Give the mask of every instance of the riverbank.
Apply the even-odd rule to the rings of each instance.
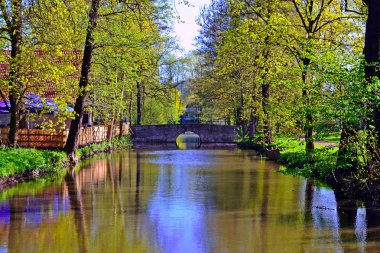
[[[329,136],[323,139],[315,141],[315,161],[313,165],[308,164],[305,149],[305,140],[293,138],[291,137],[277,136],[269,149],[264,148],[261,143],[247,142],[238,144],[241,149],[253,149],[265,155],[270,159],[273,160],[282,165],[280,172],[284,174],[303,176],[307,178],[314,178],[318,180],[325,181],[331,176],[331,172],[335,169],[339,139]]]
[[[66,156],[64,152],[60,151],[41,150],[24,148],[12,149],[14,148],[5,148],[0,150],[0,190],[26,180],[38,177],[58,170],[64,167],[66,160]]]
[[[44,175],[61,171],[67,169],[70,165],[67,159],[66,153],[62,151],[40,150],[29,148],[4,148],[0,150],[0,190],[24,181],[40,177]],[[77,156],[79,160],[82,160],[91,157],[96,154],[104,152],[110,152],[114,150],[131,148],[131,141],[129,136],[124,136],[121,138],[114,138],[111,142],[105,141],[84,147],[77,150]]]
[[[305,148],[305,143],[306,142],[290,138],[281,137],[276,139],[274,146],[280,150],[280,156],[277,162],[284,165],[280,171],[285,174],[300,175],[308,178],[312,177],[325,182],[331,176],[331,172],[335,169],[338,150],[337,144],[333,142],[321,141],[315,141],[315,161],[312,165],[307,163],[307,160]]]
[[[307,178],[316,180],[320,184],[328,186],[333,189],[337,198],[341,200],[351,200],[363,203],[368,207],[380,207],[380,168],[379,164],[358,165],[355,169],[349,166],[337,167],[337,162],[339,147],[339,138],[329,138],[332,140],[327,140],[315,141],[314,161],[312,164],[308,163],[305,148],[305,141],[287,137],[279,137],[275,138],[272,148],[279,151],[279,156],[276,162],[283,165],[279,170],[279,172],[287,175],[300,176]],[[265,154],[265,149],[261,146],[258,148]],[[256,150],[258,145],[255,145]]]

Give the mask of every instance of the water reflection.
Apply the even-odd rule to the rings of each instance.
[[[71,209],[74,211],[74,218],[80,252],[87,252],[88,248],[86,218],[81,190],[77,180],[75,180],[75,171],[67,174],[65,178],[65,184],[68,190]]]
[[[357,211],[355,223],[355,234],[358,242],[358,246],[359,252],[365,252],[365,246],[367,237],[367,233],[366,214],[366,209],[364,208],[358,208]]]
[[[201,252],[379,252],[380,220],[379,211],[352,206],[343,206],[335,200],[333,191],[315,185],[313,181],[285,176],[276,172],[277,166],[271,162],[256,160],[252,152],[233,150],[171,150],[167,151],[132,151],[117,153],[81,163],[81,168],[41,187],[41,182],[21,184],[0,193],[0,252]]]
[[[324,240],[324,244],[317,241],[317,243],[321,252],[326,252],[330,251],[337,252],[344,252],[341,245],[340,230],[339,220],[337,208],[337,203],[333,191],[329,189],[316,187],[313,192],[312,207],[312,215],[314,223],[314,226],[317,231],[318,237]]]
[[[151,225],[154,230],[154,238],[158,238],[156,248],[160,249],[164,252],[197,252],[201,253],[205,252],[209,252],[207,239],[208,235],[206,229],[206,212],[202,199],[193,195],[197,193],[192,190],[195,184],[199,183],[196,177],[191,176],[192,164],[186,163],[183,165],[177,163],[167,164],[160,164],[158,161],[159,167],[158,184],[155,192],[149,202],[148,214]],[[169,161],[182,161],[180,153],[174,152]]]
[[[178,148],[183,150],[190,149],[196,149],[200,147],[201,145],[201,141],[200,136],[190,131],[186,131],[186,132],[179,135],[176,139],[176,144]]]

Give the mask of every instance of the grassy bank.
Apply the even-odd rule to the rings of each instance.
[[[278,137],[275,142],[275,146],[281,150],[280,155],[279,163],[284,165],[280,171],[285,174],[300,175],[307,177],[315,177],[323,180],[327,177],[331,175],[331,172],[335,169],[338,147],[329,147],[316,144],[315,147],[315,163],[312,165],[306,163],[305,142],[290,138]]]
[[[5,186],[20,182],[31,177],[34,178],[44,174],[55,172],[59,172],[64,168],[67,163],[67,158],[65,152],[61,151],[42,150],[23,148],[13,149],[15,148],[2,148],[0,151],[0,189]],[[131,142],[129,136],[124,136],[121,138],[115,138],[110,142],[106,141],[78,149],[77,153],[78,159],[84,159],[92,156],[97,153],[106,152],[117,149],[126,149],[131,146]]]
[[[306,162],[307,158],[305,148],[305,141],[293,137],[277,136],[273,139],[275,139],[270,148],[276,149],[280,149],[280,156],[277,162],[284,165],[279,171],[285,174],[300,175],[306,177],[312,177],[323,180],[332,175],[332,171],[336,169],[336,162],[340,137],[340,133],[325,133],[316,135],[315,148],[315,162],[312,166]],[[265,153],[263,140],[264,138],[262,133],[258,133],[257,137],[255,142],[248,140],[239,142],[238,144],[240,148],[254,149],[260,152]]]
[[[5,148],[0,150],[0,178],[8,177],[14,174],[21,174],[30,171],[34,170],[53,171],[57,169],[61,168],[66,158],[65,152],[57,151],[41,150],[22,148],[15,149],[11,148]]]
[[[98,153],[107,152],[114,150],[121,149],[128,149],[133,145],[129,136],[124,136],[120,138],[114,138],[111,142],[107,141],[104,141],[100,143],[91,144],[91,145],[78,149],[76,154],[79,159],[84,159],[92,156]]]

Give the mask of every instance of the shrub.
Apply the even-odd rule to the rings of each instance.
[[[0,149],[0,177],[6,177],[16,173],[20,174],[28,171],[35,170],[54,170],[60,167],[66,158],[65,152],[53,151],[44,151],[33,149],[29,149],[21,148],[17,149],[9,148]]]

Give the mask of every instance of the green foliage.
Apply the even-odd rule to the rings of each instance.
[[[20,174],[34,170],[54,171],[61,167],[66,158],[65,152],[43,150],[45,151],[33,149],[26,149],[22,148],[18,149],[7,148],[5,149],[0,149],[0,177],[6,177],[15,174]]]
[[[77,157],[81,158],[85,158],[90,157],[95,154],[108,151],[112,149],[127,149],[131,147],[132,143],[130,137],[131,136],[122,136],[121,138],[117,137],[113,138],[111,142],[107,141],[104,141],[99,143],[95,143],[85,147],[79,148],[77,151]]]
[[[149,1],[140,1],[138,9],[134,10],[127,4],[112,4],[102,6],[100,13],[124,13],[120,14],[105,15],[99,19],[99,29],[96,30],[95,39],[97,45],[101,45],[94,54],[94,62],[91,73],[90,102],[88,108],[93,114],[95,119],[104,124],[111,124],[127,118],[133,123],[137,122],[138,110],[141,114],[140,124],[155,124],[178,120],[179,108],[177,102],[181,98],[176,86],[171,83],[162,82],[160,75],[160,66],[162,59],[171,52],[172,40],[168,30],[158,25],[170,22],[172,17],[168,7],[162,2],[154,4]]]
[[[319,179],[325,180],[334,171],[336,167],[336,163],[338,148],[336,147],[328,147],[318,146],[314,152],[315,158],[315,162],[312,164],[308,164],[308,160],[307,155],[305,149],[305,143],[294,139],[281,137],[283,138],[277,138],[275,143],[276,147],[282,149],[281,153],[280,158],[278,162],[284,165],[280,171],[281,172],[287,174],[298,175],[302,175],[306,177],[315,177]]]
[[[315,138],[318,141],[330,142],[338,144],[340,142],[340,138],[341,138],[340,132],[334,132],[328,133],[324,132],[322,133],[318,133]]]

